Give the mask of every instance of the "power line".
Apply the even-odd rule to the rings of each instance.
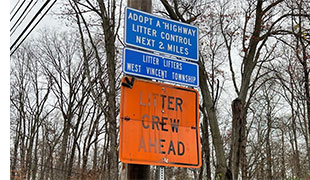
[[[14,28],[18,23],[24,15],[26,11],[27,11],[31,4],[32,4],[33,0],[31,0],[29,4],[28,2],[28,4],[20,16],[14,24],[10,30],[11,32]],[[29,12],[28,10],[28,12],[27,15]]]
[[[21,1],[19,0],[18,1],[13,8],[10,13],[11,15],[19,3]]]
[[[23,1],[21,5],[19,7],[11,18],[10,21],[12,21],[12,20],[18,12],[23,5],[26,1]]]
[[[31,20],[23,31],[20,35],[11,46],[10,49],[11,51],[13,48],[21,38],[38,16],[40,14],[50,1],[50,0],[46,1],[45,3],[36,14]],[[52,4],[47,10],[41,17],[29,32],[25,37],[18,45],[15,49],[11,54],[12,55],[22,43],[28,36],[33,30],[37,25],[43,18],[54,4],[55,4],[57,0],[55,0]]]
[[[13,32],[11,32],[10,36],[12,36],[16,30],[17,30],[20,25],[28,15],[33,8],[36,4],[38,1],[39,0],[37,0],[30,9],[27,13],[19,23],[16,28],[15,28]]]

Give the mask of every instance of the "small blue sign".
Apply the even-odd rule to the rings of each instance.
[[[135,76],[160,80],[170,82],[176,83],[189,86],[193,86],[195,87],[199,86],[199,69],[197,64],[189,62],[175,60],[163,57],[142,51],[126,48],[124,48],[122,67],[124,73]]]
[[[167,53],[182,58],[184,58],[195,61],[198,61],[198,28],[194,26],[176,21],[171,20],[162,18],[157,16],[130,8],[127,7],[125,11],[125,30],[124,34],[125,40],[125,44],[133,47],[140,48],[163,53]]]

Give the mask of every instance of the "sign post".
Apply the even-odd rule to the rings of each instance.
[[[164,170],[163,166],[171,166],[191,168],[199,168],[201,165],[201,152],[199,122],[199,94],[196,90],[188,88],[149,81],[136,79],[133,77],[125,76],[122,80],[121,92],[120,115],[120,130],[119,153],[120,160],[125,164],[127,174],[126,178],[133,179],[149,179],[149,173],[150,169],[148,165],[155,165],[160,166],[160,178],[164,179]],[[125,9],[125,17],[124,40],[127,47],[124,49],[123,58],[123,72],[126,74],[146,78],[165,81],[193,87],[199,87],[199,71],[197,63],[199,58],[198,47],[198,28],[191,25],[167,19],[144,12],[143,11],[151,12],[151,0],[127,0],[130,7]],[[194,63],[189,61],[197,61]]]
[[[163,166],[160,166],[159,169],[159,180],[164,180],[165,175],[164,170],[165,170]]]
[[[199,97],[198,90],[187,88],[149,81],[141,80],[136,78],[133,80],[126,76],[122,79],[120,117],[120,161],[127,163],[166,166],[173,166],[191,168],[199,168],[201,165],[201,159],[199,123],[199,105],[198,101]]]
[[[128,164],[123,164],[125,167],[125,173],[126,179],[143,179],[147,180],[150,179],[150,166],[146,165]],[[129,7],[137,9],[150,13],[152,12],[152,0],[127,0],[127,3]]]

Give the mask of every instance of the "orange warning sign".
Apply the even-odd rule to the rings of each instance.
[[[199,168],[201,165],[201,150],[199,128],[199,95],[196,90],[188,88],[138,79],[133,79],[127,76],[122,79],[120,113],[120,141],[119,156],[121,161],[125,163],[153,165],[168,166],[174,166],[192,168]]]

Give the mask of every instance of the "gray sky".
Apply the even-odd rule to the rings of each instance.
[[[19,18],[27,6],[31,1],[31,0],[11,0],[10,3],[10,9],[9,14],[12,10],[12,14],[10,14],[10,20],[12,16],[13,16],[23,1],[25,1],[21,8],[16,14],[10,23],[10,31],[12,27],[12,31],[10,33],[10,44],[12,45],[18,37],[26,27],[31,20],[43,5],[46,2],[42,0],[33,0],[28,9],[24,14],[24,15],[25,16],[20,19],[23,20],[16,23]],[[62,1],[63,0],[57,0],[56,4],[53,6],[47,14],[39,23],[31,33],[28,37],[36,34],[36,32],[37,32],[44,27],[55,27],[59,28],[64,26],[61,26],[59,21],[53,16],[52,17],[52,12],[54,12],[58,10]],[[48,8],[55,1],[53,0],[47,5],[41,13],[27,30],[23,37],[28,33]],[[16,3],[18,5],[15,7]]]

